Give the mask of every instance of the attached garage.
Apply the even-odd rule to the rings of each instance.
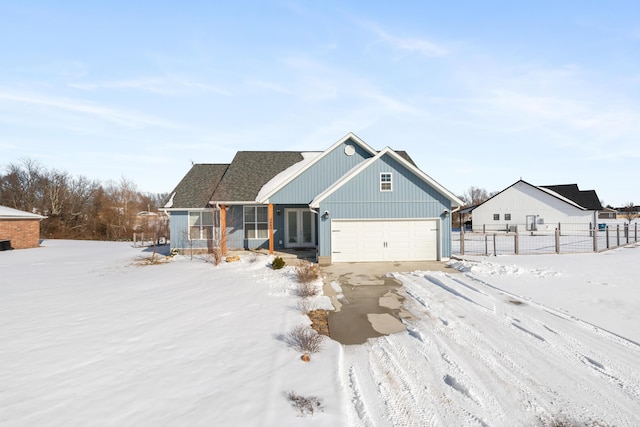
[[[387,261],[413,261],[436,260],[440,259],[439,247],[440,225],[439,219],[360,219],[356,220],[346,219],[332,219],[331,224],[331,256],[332,262],[364,262]]]

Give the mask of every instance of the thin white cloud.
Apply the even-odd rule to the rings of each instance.
[[[276,84],[257,80],[252,80],[247,82],[247,86],[248,85],[275,92],[289,95],[293,93],[286,88]]]
[[[135,128],[145,127],[149,126],[167,128],[180,128],[180,126],[163,119],[150,116],[133,111],[110,107],[75,99],[63,97],[56,97],[35,93],[23,93],[17,92],[0,87],[0,101],[47,108],[54,110],[63,111],[89,116],[95,118],[124,127]]]
[[[416,115],[421,115],[425,113],[418,108],[417,108],[405,102],[403,102],[395,98],[378,92],[374,90],[367,90],[359,93],[360,98],[374,101],[381,110],[390,113],[398,113]]]
[[[180,77],[148,77],[138,79],[95,82],[77,82],[69,83],[68,86],[73,88],[90,91],[104,89],[131,89],[166,95],[174,95],[186,92],[198,91],[215,93],[221,95],[229,95],[228,91],[219,88],[212,85],[203,83]]]
[[[402,37],[391,34],[381,28],[376,24],[365,24],[365,26],[379,36],[379,42],[389,46],[397,50],[403,51],[411,53],[416,53],[428,57],[439,57],[447,55],[447,49],[440,45],[424,38],[410,37]]]

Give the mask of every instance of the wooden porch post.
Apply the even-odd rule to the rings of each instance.
[[[269,204],[268,207],[268,216],[269,238],[269,253],[272,254],[274,253],[274,227],[273,208],[273,204]]]
[[[227,243],[226,220],[226,206],[220,206],[220,233],[221,235],[220,244],[222,256],[227,254],[227,249],[226,245]]]

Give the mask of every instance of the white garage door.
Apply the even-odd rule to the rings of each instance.
[[[332,262],[404,261],[436,260],[438,256],[438,220],[332,220],[331,234],[332,256]]]

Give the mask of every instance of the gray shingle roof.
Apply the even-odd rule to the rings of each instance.
[[[254,201],[262,187],[276,175],[294,164],[304,160],[301,152],[279,151],[240,151],[236,155],[210,200],[219,201]]]
[[[565,184],[563,185],[552,185],[540,186],[555,192],[588,210],[602,210],[602,206],[595,190],[590,190],[580,191],[577,184]]]
[[[202,208],[206,207],[214,191],[222,179],[230,165],[226,164],[195,164],[170,194],[173,199],[173,204],[166,207],[177,208]]]
[[[401,151],[395,150],[394,150],[397,154],[405,160],[407,161],[413,166],[417,167],[413,160],[406,151],[400,150]]]

